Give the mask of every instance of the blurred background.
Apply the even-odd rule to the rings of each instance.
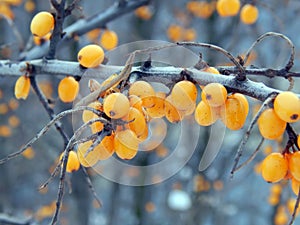
[[[211,128],[202,127],[198,133],[197,147],[190,159],[175,175],[164,181],[155,180],[156,184],[138,187],[123,185],[105,179],[92,169],[88,169],[95,189],[103,204],[101,208],[93,198],[81,170],[67,175],[67,184],[59,224],[90,225],[132,225],[136,224],[151,225],[230,225],[234,224],[245,225],[259,224],[268,225],[274,224],[279,225],[287,224],[291,214],[291,206],[296,199],[287,181],[275,184],[267,184],[260,175],[260,161],[271,152],[280,152],[286,144],[286,136],[276,141],[265,141],[255,159],[239,171],[230,180],[230,171],[233,165],[235,153],[248,124],[260,105],[255,99],[248,98],[251,108],[245,127],[239,131],[226,131],[220,152],[210,166],[204,171],[198,171],[198,165],[211,134],[215,140],[222,139],[222,132],[219,137],[217,132],[211,133]],[[213,10],[205,12],[194,10],[189,1],[181,0],[172,1],[164,0],[152,0],[149,6],[115,18],[106,24],[107,28],[116,32],[119,40],[118,45],[141,40],[157,40],[173,42],[185,40],[210,43],[221,46],[236,56],[242,56],[250,46],[261,34],[271,31],[283,33],[293,41],[296,51],[295,64],[291,71],[299,71],[299,52],[300,46],[299,31],[300,2],[295,0],[267,0],[241,1],[242,5],[253,2],[259,10],[259,18],[254,24],[248,25],[241,22],[239,15],[228,17],[221,17],[215,10],[215,2],[207,0]],[[38,190],[39,186],[48,178],[55,165],[55,161],[63,150],[63,139],[53,127],[50,132],[19,157],[0,166],[0,215],[9,215],[21,221],[29,221],[29,224],[49,224],[54,211],[58,184],[57,176],[46,189]],[[15,100],[13,87],[17,77],[0,77],[0,159],[17,150],[40,130],[50,119],[32,90],[27,100]],[[41,10],[52,11],[48,0],[0,0],[0,13],[6,16],[0,18],[0,59],[19,60],[20,54],[42,43],[34,42],[29,27],[32,17]],[[270,38],[259,44],[251,55],[249,63],[259,67],[278,69],[284,67],[290,53],[288,45],[280,38]],[[193,133],[194,126],[192,121],[189,130],[183,130],[181,124],[173,125],[167,123],[168,133],[165,141],[145,157],[135,159],[134,163],[141,165],[150,165],[154,162],[162,160],[170,155],[176,142],[176,131]],[[86,18],[100,13],[117,3],[111,0],[80,0],[78,6],[66,20],[64,26],[68,26],[80,18]],[[101,29],[74,39],[59,48],[57,54],[58,59],[76,61],[77,53],[80,48],[89,43],[100,43]],[[51,77],[43,74],[37,78],[45,95],[54,101],[53,108],[56,113],[71,108],[72,104],[61,103],[57,95],[57,85],[62,77]],[[202,53],[204,59],[210,66],[230,65],[229,61],[219,53],[206,49],[190,48],[195,54]],[[251,79],[285,91],[290,84],[287,80],[279,78],[270,79],[252,76]],[[243,162],[257,147],[261,138],[256,126],[241,159]],[[72,117],[61,120],[68,134],[72,135]],[[294,91],[299,93],[299,81],[295,79]],[[126,177],[136,177],[136,171],[128,171]],[[182,144],[182,152],[190,146]],[[297,218],[294,224],[300,224]]]

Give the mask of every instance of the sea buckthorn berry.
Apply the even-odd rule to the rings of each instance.
[[[182,120],[183,118],[182,114],[180,112],[174,105],[170,94],[165,100],[165,115],[167,120],[172,123],[176,123]]]
[[[142,101],[141,98],[135,95],[131,95],[127,98],[129,98],[130,106],[133,107],[137,109],[141,112],[143,111]]]
[[[237,130],[241,129],[244,125],[247,115],[247,109],[242,102],[235,98],[228,98],[224,106],[220,107],[220,113],[222,122],[226,125],[226,127],[232,130]]]
[[[133,131],[136,135],[139,138],[144,132],[147,126],[145,118],[143,114],[137,109],[133,107],[130,107],[128,114],[128,115],[124,116],[127,117],[123,119],[126,121],[128,121],[129,129]]]
[[[99,117],[96,114],[89,110],[84,110],[82,115],[82,119],[84,123],[85,123],[93,119]],[[87,105],[87,107],[93,108],[99,111],[103,111],[103,107],[101,103],[98,101],[94,101],[96,102],[93,102]]]
[[[284,225],[288,223],[288,219],[289,219],[287,214],[285,210],[278,210],[278,211],[275,215],[274,221],[274,225]]]
[[[40,37],[42,37],[49,33],[54,27],[54,23],[55,21],[53,16],[51,13],[44,11],[39,13],[34,16],[31,22],[30,29],[33,35]]]
[[[162,92],[157,92],[155,97],[154,100],[154,106],[150,108],[147,108],[146,111],[151,118],[161,118],[165,116],[165,103],[166,93]]]
[[[34,1],[32,0],[27,0],[24,5],[24,9],[28,12],[31,13],[35,10],[36,6]]]
[[[263,160],[262,165],[262,177],[268,182],[277,182],[283,179],[287,173],[288,171],[288,162],[285,156],[280,153],[272,153],[269,155]]]
[[[298,196],[300,185],[300,181],[299,181],[294,178],[292,178],[291,183],[291,187],[294,194]]]
[[[88,68],[93,68],[98,66],[103,62],[104,58],[104,52],[102,48],[101,47],[97,45],[92,44],[84,47],[78,52],[78,62],[79,62],[81,66]]]
[[[286,122],[280,119],[272,108],[268,108],[270,109],[266,109],[260,116],[258,120],[258,127],[261,134],[264,138],[273,140],[278,138],[279,137],[284,133],[286,126]]]
[[[298,135],[297,138],[297,144],[300,149],[300,135]]]
[[[117,131],[116,130],[114,142],[115,151],[117,155],[119,158],[128,160],[131,159],[136,156],[137,152],[138,152],[138,148],[140,141],[137,137],[135,133],[131,130],[129,129],[125,129],[127,130]]]
[[[100,37],[100,42],[101,46],[107,50],[110,50],[116,47],[118,43],[118,38],[117,34],[113,31],[112,30],[108,30],[106,29],[102,34],[101,39]]]
[[[99,116],[94,113],[93,112],[88,110],[84,110],[82,115],[82,119],[84,123],[85,123],[93,119],[99,118]],[[92,133],[96,133],[102,131],[104,127],[104,124],[102,122],[98,121],[91,124],[90,127],[92,131]],[[91,103],[87,106],[93,108],[99,111],[103,111],[103,108],[101,103],[97,101]]]
[[[167,35],[170,40],[174,42],[176,42],[182,40],[183,34],[184,34],[184,30],[183,27],[180,26],[175,24],[173,24],[169,26],[167,30]]]
[[[155,96],[155,92],[153,88],[148,82],[144,81],[136,81],[130,86],[129,91],[129,95],[135,95],[141,98],[143,107],[148,108],[153,107],[154,103]]]
[[[40,45],[45,42],[49,40],[50,40],[52,34],[50,33],[49,33],[44,36],[43,37],[33,36],[33,41],[35,44],[36,45]]]
[[[247,4],[243,6],[240,13],[240,20],[245,24],[252,24],[256,22],[258,18],[259,12],[256,6],[251,4]]]
[[[74,101],[78,94],[79,90],[79,82],[75,80],[75,78],[71,76],[67,76],[61,80],[58,86],[58,93],[60,100],[67,103],[67,102],[71,102]]]
[[[239,12],[240,6],[240,0],[218,0],[217,3],[216,8],[219,15],[224,17],[229,16],[235,16]]]
[[[186,6],[187,10],[193,14],[194,16],[202,18],[207,18],[211,16],[215,8],[213,3],[208,2],[204,1],[189,1]]]
[[[247,116],[249,112],[249,104],[247,99],[243,94],[237,93],[235,93],[231,95],[227,98],[231,98],[236,99],[241,103],[243,108],[244,108],[245,114],[243,115]]]
[[[186,41],[194,41],[197,37],[197,33],[195,29],[191,28],[187,29],[186,29],[183,34],[183,40]]]
[[[80,163],[78,159],[77,155],[74,151],[70,151],[69,154],[67,163],[66,168],[66,172],[71,173],[78,170],[80,167]],[[64,153],[64,151],[60,156],[60,160],[62,160]]]
[[[179,110],[183,110],[184,111],[188,110],[193,107],[194,107],[196,101],[197,95],[197,90],[196,86],[192,82],[184,80],[183,81],[177,82],[174,86],[171,92],[171,96],[173,105]]]
[[[15,84],[14,93],[16,98],[19,99],[21,99],[20,98],[25,100],[27,98],[30,91],[30,78],[24,75],[18,78]]]
[[[209,126],[216,122],[216,121],[219,117],[219,107],[211,107],[204,102],[205,101],[200,101],[195,110],[195,119],[197,123],[201,126]]]
[[[85,167],[91,167],[95,165],[99,160],[105,160],[112,156],[114,152],[114,137],[115,136],[111,135],[109,136],[105,136],[101,142],[91,151],[86,155],[88,149],[92,146],[93,142],[89,141],[79,144],[77,152],[78,158],[81,164]]]
[[[139,18],[145,20],[149,20],[152,16],[153,13],[149,6],[142,6],[138,8],[135,11],[135,15]]]
[[[298,151],[296,152],[291,154],[290,153],[288,158],[289,164],[289,170],[294,179],[298,180],[299,182],[300,180],[300,152]]]
[[[296,199],[295,199],[292,198],[288,199],[286,203],[288,211],[289,211],[290,215],[291,215],[293,214],[296,202]],[[300,211],[300,210],[299,206],[296,212],[296,215],[298,215]]]
[[[204,87],[201,94],[202,100],[212,107],[217,107],[225,104],[225,102],[227,98],[227,92],[226,88],[222,85],[218,83],[210,83]]]
[[[274,109],[279,118],[280,118],[286,122],[290,123],[298,121],[300,118],[300,101],[297,95],[292,92],[287,91],[281,93],[276,96],[274,103]]]
[[[105,98],[103,104],[103,109],[106,115],[111,118],[114,119],[119,119],[123,117],[128,114],[130,106],[129,100],[128,99],[124,94],[120,93],[112,93]]]

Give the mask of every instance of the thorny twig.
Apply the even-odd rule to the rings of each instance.
[[[273,94],[267,98],[264,102],[255,116],[252,120],[245,134],[244,135],[242,140],[238,148],[236,155],[234,159],[234,163],[233,167],[231,171],[231,176],[232,178],[237,169],[239,160],[242,155],[244,148],[250,136],[252,130],[259,117],[261,114],[269,104],[270,103],[274,100],[275,94]]]
[[[297,214],[298,206],[299,208],[300,198],[300,186],[299,189],[295,205],[293,211],[291,218],[288,224],[288,225],[292,225],[293,224]]]

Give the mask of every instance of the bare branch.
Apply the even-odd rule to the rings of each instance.
[[[17,219],[13,217],[7,215],[3,213],[0,213],[0,224],[11,225],[29,225],[31,224],[30,220],[26,219],[28,220],[23,220]]]
[[[295,219],[297,215],[297,211],[299,206],[300,200],[300,187],[299,189],[295,205],[293,211],[291,218],[288,224],[288,225],[292,225],[293,224]]]

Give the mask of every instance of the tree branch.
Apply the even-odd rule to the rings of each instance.
[[[116,19],[125,14],[131,12],[137,8],[144,5],[148,4],[150,0],[142,0],[138,1],[129,1],[124,5],[120,5],[117,3],[112,6],[103,12],[97,14],[93,16],[86,19],[80,19],[64,29],[64,36],[58,45],[58,46],[62,44],[66,41],[76,36],[81,36],[90,31],[96,28],[103,27],[109,22]],[[36,46],[29,51],[21,53],[19,59],[22,60],[27,60],[41,58],[49,51],[49,42],[45,42],[42,46]]]

